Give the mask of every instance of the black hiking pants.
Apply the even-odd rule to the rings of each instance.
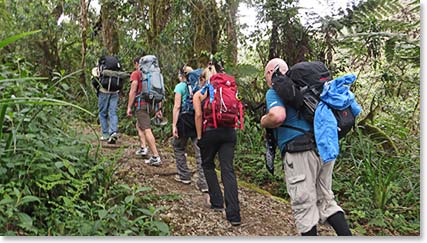
[[[226,215],[228,221],[235,222],[240,222],[240,208],[239,204],[237,182],[233,166],[234,153],[236,142],[236,132],[234,128],[208,128],[199,142],[199,146],[201,151],[202,163],[202,167],[205,175],[209,190],[210,202],[212,208],[224,208],[224,199],[225,197]],[[214,160],[217,153],[218,155],[221,174],[221,178],[224,188],[224,197],[222,193],[215,170],[215,162]]]

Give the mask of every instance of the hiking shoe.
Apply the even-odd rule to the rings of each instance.
[[[111,134],[107,142],[109,144],[115,144],[118,138],[118,134],[114,132],[115,133]]]
[[[100,141],[107,141],[109,137],[105,135],[103,135],[100,137]]]
[[[220,208],[211,206],[211,210],[212,208],[214,212],[225,212],[225,209],[224,208]]]
[[[207,187],[202,187],[198,184],[196,184],[196,186],[197,190],[201,191],[203,193],[207,193],[209,191]]]
[[[229,221],[232,226],[237,226],[241,225],[241,221]]]
[[[158,166],[162,163],[161,162],[160,156],[151,156],[150,159],[146,160],[145,159],[145,164],[147,164],[153,166]]]
[[[141,156],[146,156],[148,153],[148,149],[146,147],[142,147],[138,149],[135,153],[136,155]]]
[[[180,182],[184,184],[190,184],[191,182],[191,180],[185,180],[181,179],[179,175],[175,175],[174,179],[179,182]]]

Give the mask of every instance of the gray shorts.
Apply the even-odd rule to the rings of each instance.
[[[286,152],[283,160],[284,164],[285,175],[287,190],[291,200],[291,205],[297,229],[300,233],[304,233],[310,230],[311,228],[319,223],[324,223],[328,217],[339,211],[343,212],[343,209],[337,205],[332,190],[332,174],[335,161],[323,163],[315,151],[308,151],[292,153]]]

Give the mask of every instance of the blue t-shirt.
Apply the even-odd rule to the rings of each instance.
[[[298,128],[305,130],[303,131],[308,131],[313,130],[312,125],[307,122],[303,117],[298,115],[295,109],[285,104],[277,94],[274,89],[270,88],[266,94],[267,112],[272,108],[278,106],[285,107],[286,111],[286,118],[282,125],[287,125]],[[279,127],[274,129],[274,134],[278,144],[278,145],[283,155],[286,143],[294,138],[303,134],[302,132],[291,128],[283,127]]]

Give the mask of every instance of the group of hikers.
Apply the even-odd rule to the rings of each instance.
[[[329,75],[322,76],[322,66],[317,62],[304,62],[299,66],[295,65],[289,68],[286,62],[279,58],[273,58],[265,65],[264,78],[269,88],[266,94],[266,113],[260,120],[261,127],[266,129],[267,152],[266,160],[274,160],[274,153],[277,145],[281,153],[287,189],[297,229],[302,236],[317,236],[317,223],[327,223],[332,226],[338,236],[350,236],[351,232],[344,215],[344,210],[336,203],[332,189],[332,176],[335,159],[338,153],[335,149],[342,134],[348,111],[352,114],[352,119],[359,114],[360,110],[347,89],[345,95],[350,96],[352,102],[345,105],[346,110],[344,119],[338,115],[334,106],[320,101],[316,106],[320,107],[324,105],[332,115],[324,111],[322,121],[316,121],[322,117],[318,108],[312,111],[311,118],[294,105],[286,91],[290,87],[295,90],[294,84],[289,80],[297,80],[299,73],[305,75],[308,70],[320,75],[314,78],[325,84],[329,96],[344,84],[350,84],[355,81],[353,76],[332,80]],[[177,173],[173,179],[188,186],[192,181],[192,173],[188,166],[186,154],[187,143],[190,139],[195,154],[197,171],[196,188],[203,193],[207,193],[211,209],[218,212],[225,212],[226,219],[234,226],[241,226],[241,213],[238,194],[238,187],[233,165],[237,137],[236,128],[243,128],[243,111],[234,77],[225,73],[221,65],[209,61],[205,68],[194,69],[187,64],[180,67],[177,74],[179,82],[174,89],[174,98],[172,128],[173,144]],[[156,56],[144,54],[133,59],[134,70],[130,76],[130,90],[128,96],[127,117],[136,117],[136,127],[139,137],[139,147],[135,154],[146,158],[145,163],[152,166],[158,166],[162,164],[151,127],[152,116],[161,120],[164,97],[157,99],[157,94],[148,94],[157,89],[153,83],[164,84]],[[115,79],[109,76],[108,87],[102,84],[103,69],[112,69],[105,64],[110,57],[102,57],[99,62],[98,67],[92,71],[97,81],[93,83],[98,92],[98,100],[99,116],[102,132],[101,140],[114,144],[118,138],[117,119],[116,111],[118,98],[123,86],[111,89]],[[217,177],[215,160],[218,155],[221,179],[224,189],[223,193]],[[325,144],[324,139],[325,134],[332,138],[335,144]],[[304,92],[300,107],[308,107]],[[119,72],[114,76],[118,80],[127,76]],[[322,122],[332,120],[332,130]],[[120,71],[120,63],[113,64],[118,67],[112,68]],[[271,173],[275,167],[267,164]],[[309,87],[312,93],[316,93],[316,89]]]

